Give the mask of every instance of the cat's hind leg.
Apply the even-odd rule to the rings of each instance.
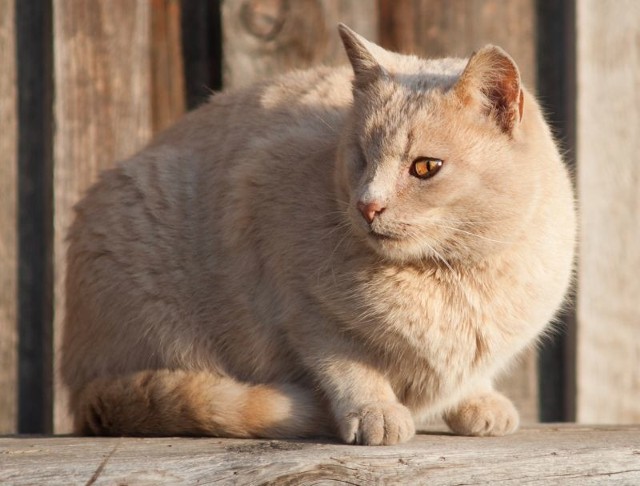
[[[500,436],[512,433],[519,427],[519,414],[511,401],[503,395],[489,388],[466,397],[454,407],[444,413],[444,420],[453,432],[461,435],[478,436]]]
[[[100,378],[91,382],[74,397],[75,433],[87,435],[133,436],[200,436],[276,438],[330,435],[330,429],[327,423],[328,414],[310,391],[294,385],[249,385],[214,373],[174,370],[148,370],[121,376]]]

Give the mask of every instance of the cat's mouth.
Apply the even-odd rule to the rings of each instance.
[[[400,239],[400,238],[394,235],[386,233],[382,233],[375,231],[371,228],[368,233],[369,237],[370,237],[375,240],[380,241],[396,241]]]

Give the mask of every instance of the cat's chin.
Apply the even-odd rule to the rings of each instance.
[[[365,239],[369,247],[373,249],[375,253],[386,260],[398,263],[405,263],[423,258],[423,252],[419,249],[415,248],[407,239],[395,235],[382,233],[371,230],[366,233]]]
[[[387,242],[399,242],[403,239],[394,235],[386,234],[377,232],[373,230],[370,230],[367,234],[369,238],[373,239],[375,241],[382,242],[380,241]]]

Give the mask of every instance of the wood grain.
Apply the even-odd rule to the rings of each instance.
[[[54,34],[55,44],[54,73],[56,93],[54,111],[56,130],[54,141],[54,213],[55,343],[59,347],[64,304],[65,235],[73,216],[72,207],[96,178],[100,171],[131,155],[148,141],[154,133],[175,121],[185,111],[185,97],[182,56],[180,46],[180,0],[113,0],[97,3],[90,0],[54,0]],[[56,431],[70,430],[63,390],[56,386]]]
[[[609,0],[577,0],[577,83],[578,87],[577,114],[578,189],[581,209],[577,327],[577,419],[583,422],[640,423],[640,214],[640,22],[640,2]]]
[[[529,86],[535,86],[536,28],[536,19],[535,0],[474,0],[462,1],[436,0],[378,0],[380,8],[380,42],[384,47],[395,51],[417,54],[428,57],[467,57],[474,51],[489,43],[499,45],[509,52],[519,65],[524,82]]]
[[[419,435],[407,444],[385,447],[348,446],[325,442],[171,438],[151,439],[48,437],[0,438],[0,483],[16,485],[39,484],[200,484],[283,485],[316,484],[386,485],[427,484],[431,486],[458,484],[602,485],[607,484],[623,485],[640,484],[640,427],[537,426],[503,438],[471,438],[437,434]]]
[[[0,391],[0,434],[15,432],[17,423],[17,290],[17,148],[17,99],[16,44],[14,0],[0,0],[0,118],[2,125],[0,132],[0,229],[0,297]]]
[[[520,68],[523,82],[534,90],[536,78],[536,13],[534,0],[520,0],[507,2],[503,0],[475,0],[455,2],[444,0],[379,0],[381,33],[380,40],[382,46],[394,51],[417,54],[426,57],[468,57],[472,52],[489,43],[501,46],[511,54]],[[499,380],[498,387],[515,402],[524,423],[537,422],[539,417],[537,359],[535,351],[531,350],[522,355],[514,367]]]
[[[328,64],[347,63],[337,31],[337,24],[342,21],[372,40],[377,39],[377,8],[374,0],[271,0],[228,0],[222,3],[223,59],[223,87],[245,86],[256,80],[282,73],[295,68],[305,68],[323,63]]]
[[[152,88],[151,86],[153,128],[154,132],[164,129],[176,121],[185,111],[186,104],[184,70],[181,48],[181,17],[180,0],[152,0],[151,5],[151,66]]]

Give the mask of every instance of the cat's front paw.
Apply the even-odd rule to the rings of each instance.
[[[453,432],[461,435],[478,436],[500,436],[512,433],[519,427],[519,414],[510,400],[497,392],[487,392],[465,399],[452,410],[445,414],[444,419]]]
[[[363,406],[359,409],[348,413],[339,419],[339,427],[340,435],[343,441],[350,444],[369,445],[392,445],[407,441],[415,434],[415,427],[413,419],[408,409],[399,403],[391,402],[373,402]]]

